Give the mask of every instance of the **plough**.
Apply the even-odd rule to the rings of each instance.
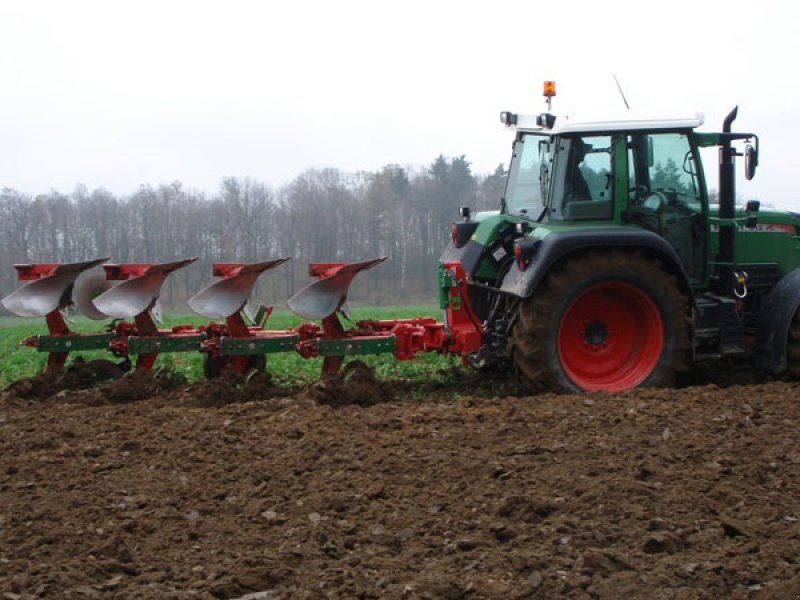
[[[46,370],[62,370],[70,353],[88,350],[107,350],[117,358],[116,374],[133,369],[151,371],[160,354],[172,352],[202,352],[204,375],[212,379],[227,370],[242,374],[265,368],[269,354],[295,352],[304,358],[322,357],[322,374],[336,373],[347,356],[391,353],[399,360],[413,359],[420,351],[461,355],[463,361],[481,346],[482,326],[468,305],[465,273],[459,263],[443,263],[440,272],[440,305],[444,312],[444,323],[430,317],[384,320],[359,320],[347,329],[339,316],[349,319],[346,296],[356,275],[385,261],[386,257],[351,263],[310,263],[309,276],[315,279],[286,301],[291,311],[310,321],[281,331],[265,327],[274,307],[261,306],[256,312],[249,306],[254,284],[262,274],[287,262],[289,257],[254,263],[214,263],[211,272],[218,279],[188,300],[191,310],[211,320],[206,325],[178,325],[160,329],[156,323],[160,312],[159,297],[164,282],[173,273],[197,261],[196,257],[168,263],[108,263],[108,257],[70,264],[38,263],[14,265],[19,280],[29,282],[0,301],[7,310],[22,317],[45,317],[49,334],[28,337],[19,343],[48,354]],[[71,304],[92,320],[112,319],[106,330],[97,334],[72,331],[64,314]],[[102,265],[104,277],[89,271]]]

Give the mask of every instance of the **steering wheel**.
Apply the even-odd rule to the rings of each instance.
[[[654,212],[659,212],[664,207],[669,203],[667,196],[663,192],[657,191],[652,191],[645,196],[641,201],[641,206]]]

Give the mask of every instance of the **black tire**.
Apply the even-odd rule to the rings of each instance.
[[[95,359],[88,362],[86,366],[93,374],[97,381],[107,381],[120,379],[126,372],[123,367],[118,364],[106,359]]]
[[[219,377],[227,361],[225,357],[218,357],[204,352],[203,359],[203,372],[206,379],[213,379]]]
[[[229,361],[230,356],[214,356],[208,353],[204,353],[203,358],[203,371],[206,379],[214,379],[221,375],[222,371],[226,369]],[[247,365],[246,371],[254,370],[262,372],[266,370],[267,360],[266,355],[250,355]]]
[[[648,258],[637,252],[611,251],[581,255],[554,269],[531,297],[521,302],[517,319],[512,330],[512,356],[522,380],[531,391],[553,391],[578,392],[604,389],[614,391],[636,387],[664,387],[672,384],[675,371],[684,368],[689,342],[689,315],[686,295],[680,290],[676,277],[665,271],[660,261]],[[610,322],[608,317],[603,309],[613,313]],[[588,314],[585,320],[576,318]],[[595,368],[603,373],[591,373]],[[618,335],[612,338],[615,328]]]
[[[794,315],[790,328],[789,335],[787,342],[787,360],[788,372],[791,377],[796,379],[800,379],[800,308]]]
[[[254,370],[262,372],[266,370],[267,360],[266,355],[261,355],[251,355],[247,368],[249,372],[249,370]]]

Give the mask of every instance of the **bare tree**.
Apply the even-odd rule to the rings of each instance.
[[[217,193],[210,196],[187,189],[179,182],[156,186],[144,185],[127,197],[118,197],[103,188],[90,191],[80,184],[69,195],[54,191],[32,198],[7,187],[0,192],[0,291],[7,293],[17,285],[12,263],[37,261],[70,262],[108,256],[115,262],[162,262],[197,256],[199,263],[172,276],[162,297],[168,302],[181,303],[210,280],[212,262],[255,262],[288,255],[293,261],[258,289],[273,302],[287,298],[306,281],[308,262],[345,262],[387,256],[390,260],[359,278],[355,299],[374,303],[396,302],[398,297],[434,297],[437,261],[448,240],[449,227],[460,205],[497,207],[505,178],[502,166],[489,176],[475,178],[465,157],[447,158],[439,155],[426,169],[415,171],[391,164],[377,171],[348,174],[335,169],[309,169],[277,192],[252,178],[224,178]]]

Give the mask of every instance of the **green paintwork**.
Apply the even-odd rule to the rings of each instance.
[[[718,133],[702,132],[694,132],[693,137],[698,147],[712,147],[720,145],[720,136]]]
[[[451,276],[442,263],[440,263],[438,268],[439,300],[439,305],[442,310],[446,309],[449,304],[449,290],[453,284]]]
[[[496,269],[494,268],[492,264],[484,260],[480,265],[476,273],[476,278],[481,279],[491,279],[496,277],[497,273]]]
[[[517,223],[527,221],[524,218],[511,215],[498,214],[489,216],[481,221],[471,239],[479,243],[484,246],[488,245],[496,239],[501,228],[508,223]]]
[[[479,225],[471,239],[476,242],[484,246],[490,245],[498,236],[501,229],[509,223],[514,224],[527,221],[525,218],[515,216],[496,213],[495,214],[489,213],[479,223]],[[479,266],[475,276],[478,279],[494,279],[497,275],[497,270],[491,261],[483,261]]]
[[[356,339],[324,340],[318,340],[319,355],[323,356],[340,356],[361,355],[387,353],[395,352],[396,347],[396,339],[394,335],[371,338]]]
[[[65,352],[102,349],[107,349],[110,341],[115,337],[115,333],[104,333],[100,334],[87,334],[67,336],[47,336],[41,335],[36,337],[36,347],[38,352]]]
[[[613,159],[615,165],[625,165],[624,169],[615,168],[614,171],[613,199],[612,200],[614,208],[613,212],[614,222],[619,223],[623,223],[623,214],[626,209],[629,198],[627,164],[628,160],[627,153],[627,146],[623,138],[617,137],[612,138],[613,150]]]
[[[156,336],[138,337],[132,336],[128,338],[128,350],[130,354],[144,354],[164,352],[176,352],[199,351],[201,342],[207,338],[204,334],[198,334],[196,335],[168,336]]]
[[[295,344],[299,339],[299,335],[295,334],[263,338],[238,338],[222,337],[220,346],[222,355],[258,355],[291,351],[295,350]]]
[[[784,274],[800,267],[800,237],[796,234],[800,224],[800,219],[791,213],[771,210],[761,210],[757,216],[757,225],[755,229],[745,228],[746,214],[743,209],[738,209],[734,221],[737,226],[735,237],[735,265],[741,267],[748,265],[771,263],[778,264]],[[717,210],[715,206],[710,212],[711,230],[709,244],[709,256],[714,256],[718,250],[718,233],[717,228],[719,224],[727,224],[729,220],[722,220],[717,217]],[[770,230],[771,225],[793,226],[795,233]]]
[[[746,215],[743,208],[737,212],[736,218],[730,221],[738,225],[735,238],[735,247],[736,265],[742,267],[753,264],[778,263],[785,274],[800,267],[800,236],[777,231],[763,231],[770,224],[792,225],[800,230],[800,218],[794,217],[791,213],[775,211],[761,211],[758,215],[758,227],[752,230],[745,227]],[[577,228],[586,229],[602,229],[609,226],[609,222],[594,221],[590,223],[560,222],[553,222],[545,224],[532,224],[533,230],[526,236],[533,239],[543,239],[553,232],[573,231]],[[729,222],[716,217],[716,208],[709,211],[708,257],[714,257],[718,251],[718,226]],[[494,218],[488,231],[483,231],[483,222],[478,228],[482,239],[491,244],[491,236],[497,232],[501,224]],[[615,226],[638,228],[637,226],[620,219],[614,222]],[[695,289],[700,290],[707,287],[707,281],[693,281]],[[508,216],[508,222],[518,222],[519,219]],[[718,264],[711,260],[709,264]]]

